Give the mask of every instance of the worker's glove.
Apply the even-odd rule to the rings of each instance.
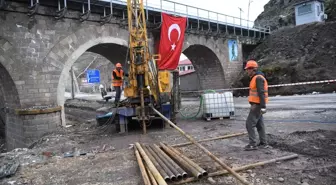
[[[267,108],[262,108],[261,110],[261,114],[265,114],[267,112],[266,109]]]

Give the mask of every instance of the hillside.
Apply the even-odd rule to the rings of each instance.
[[[255,21],[256,24],[265,25],[271,26],[271,30],[275,30],[278,29],[282,27],[291,26],[295,25],[295,20],[294,5],[297,3],[302,2],[307,0],[270,0],[264,7],[264,11],[259,15]],[[328,21],[336,21],[336,0],[325,0],[325,11],[328,16],[327,22]]]
[[[265,74],[270,84],[277,84],[301,82],[310,81],[336,79],[336,22],[329,22],[325,23],[316,23],[304,25],[292,28],[287,28],[276,31],[266,40],[262,43],[250,54],[249,58],[253,58],[257,60],[262,70]],[[314,91],[327,92],[331,92],[336,90],[336,83],[330,84],[296,86],[292,87],[272,88],[270,94],[286,94],[305,93]],[[248,86],[249,80],[245,73],[242,73],[234,85],[234,87],[244,87]],[[247,91],[241,91],[234,93],[237,95],[247,94]]]

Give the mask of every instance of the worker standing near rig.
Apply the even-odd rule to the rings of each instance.
[[[264,123],[263,116],[266,112],[266,105],[268,102],[268,83],[262,72],[258,70],[258,66],[257,62],[253,60],[249,60],[246,65],[245,68],[251,80],[250,79],[249,91],[249,95],[248,100],[251,106],[249,114],[246,121],[246,127],[248,132],[249,138],[249,145],[245,146],[245,150],[255,150],[259,147],[264,148],[269,148],[266,139],[265,127]],[[256,127],[259,135],[260,143],[257,145],[256,137],[254,128]]]
[[[115,98],[115,102],[113,102],[117,105],[119,103],[121,95],[122,87],[123,83],[123,79],[124,73],[122,69],[122,65],[119,63],[116,64],[116,69],[113,70],[112,75],[112,85],[116,92]]]

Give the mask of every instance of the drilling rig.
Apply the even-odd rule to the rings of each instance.
[[[147,123],[158,118],[149,106],[150,105],[156,107],[164,115],[169,118],[171,117],[173,107],[171,103],[172,75],[171,71],[159,71],[156,64],[157,60],[160,60],[160,56],[151,54],[149,47],[146,24],[145,14],[143,0],[127,0],[128,23],[129,35],[129,59],[128,63],[129,67],[128,74],[128,79],[124,89],[124,95],[127,99],[121,102],[116,111],[117,117],[117,123],[120,127],[120,133],[127,132],[128,128],[127,126],[130,119],[134,120],[138,120],[138,122],[142,127],[144,135],[146,132]]]

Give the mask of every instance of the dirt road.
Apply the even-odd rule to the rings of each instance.
[[[177,131],[171,128],[162,129],[154,126],[149,127],[147,135],[142,135],[140,129],[131,130],[127,135],[120,135],[114,132],[113,126],[96,127],[92,110],[87,107],[104,106],[87,101],[79,103],[74,101],[70,103],[77,105],[67,110],[68,125],[74,125],[65,129],[60,128],[58,132],[41,139],[32,149],[4,154],[0,159],[19,158],[21,165],[15,176],[0,180],[0,184],[117,184],[126,185],[143,184],[131,145],[135,142],[154,143],[161,141],[171,144],[187,142]],[[292,185],[300,184],[331,185],[336,184],[336,94],[321,95],[292,96],[284,97],[272,97],[265,118],[269,142],[274,147],[270,149],[262,149],[255,151],[244,151],[243,147],[249,142],[247,136],[242,136],[225,140],[207,142],[202,144],[226,163],[234,167],[296,153],[300,155],[298,159],[257,168],[240,174],[247,177],[248,181],[261,185],[273,184],[277,185],[281,184]],[[179,119],[178,126],[198,139],[219,136],[227,134],[245,131],[245,120],[249,108],[245,98],[235,98],[235,111],[236,115],[233,119],[205,121],[201,119],[189,120]],[[183,153],[198,163],[210,172],[220,169],[211,159],[194,146],[188,146],[180,148]],[[216,184],[237,184],[234,178],[230,176],[215,177]],[[87,152],[87,155],[75,157],[63,158],[64,154],[70,151],[78,151]],[[183,102],[189,112],[193,112],[197,107],[197,102]],[[208,184],[206,180],[189,184],[193,185]],[[46,157],[42,152],[53,152],[53,157]]]

